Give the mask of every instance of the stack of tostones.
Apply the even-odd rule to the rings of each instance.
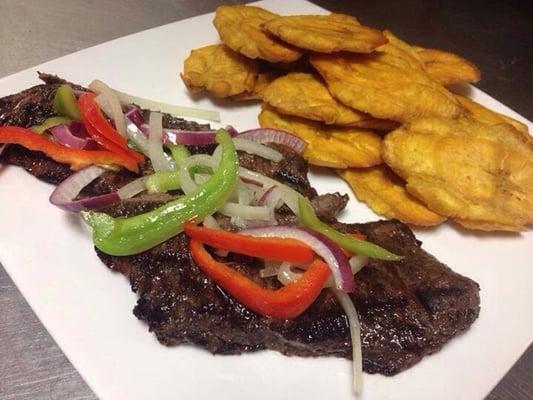
[[[357,198],[381,215],[419,226],[438,225],[449,218],[471,229],[519,231],[533,221],[533,143],[527,126],[516,120],[488,109],[468,98],[451,92],[447,86],[477,82],[481,78],[478,68],[466,59],[450,52],[411,45],[387,30],[383,32],[363,25],[354,17],[340,14],[281,16],[258,7],[237,5],[218,7],[213,23],[223,43],[194,50],[185,61],[182,79],[191,91],[203,90],[217,97],[228,97],[238,101],[262,100],[263,104],[259,119],[260,126],[287,131],[305,140],[308,145],[303,155],[310,164],[334,169],[351,186]]]

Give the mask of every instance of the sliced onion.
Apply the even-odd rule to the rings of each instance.
[[[162,136],[162,114],[157,112],[151,112],[150,115],[149,124],[150,132],[148,142],[148,152],[154,171],[158,172],[161,171],[170,171],[173,169],[167,158],[165,157],[165,153],[163,149]]]
[[[145,109],[156,110],[176,116],[198,118],[218,122],[220,122],[220,114],[215,111],[205,110],[196,108],[184,107],[161,102],[155,101],[140,97],[131,95],[126,93],[115,90],[116,93],[122,104],[127,105],[135,104]]]
[[[189,170],[194,166],[201,165],[210,167],[214,170],[218,164],[213,160],[211,156],[204,154],[197,154],[191,156],[184,160],[182,162],[179,169],[179,173],[181,185],[181,187],[184,193],[187,194],[194,190],[198,186],[191,177]]]
[[[77,172],[66,179],[58,185],[52,193],[50,199],[51,203],[67,211],[78,212],[87,209],[95,209],[111,205],[120,201],[119,195],[115,192],[110,193],[78,200],[74,200],[85,186],[103,174],[107,170],[97,166],[89,166]]]
[[[132,122],[138,127],[142,126],[145,122],[143,117],[139,108],[135,106],[131,106],[127,112],[125,114],[125,118],[130,121]],[[127,126],[127,122],[126,120],[126,124]]]
[[[243,151],[249,154],[253,154],[272,161],[277,162],[281,161],[283,157],[281,153],[275,150],[263,145],[246,139],[234,138],[233,140],[236,150]],[[221,146],[218,146],[213,154],[213,156],[216,160],[220,160],[222,150]]]
[[[4,151],[8,148],[8,144],[2,144],[4,145],[0,145],[0,156],[2,155]]]
[[[274,185],[272,186],[266,190],[258,200],[257,203],[259,205],[264,205],[269,196],[274,192],[277,187],[277,185]]]
[[[259,275],[261,278],[265,278],[275,276],[278,274],[281,264],[279,261],[266,259],[265,261],[264,259],[264,268],[259,271]]]
[[[148,180],[148,176],[144,176],[139,178],[138,178],[119,189],[117,191],[118,196],[122,199],[129,199],[146,190],[146,181]]]
[[[335,283],[335,287],[346,292],[352,292],[354,289],[354,278],[350,266],[346,257],[339,246],[323,235],[303,228],[286,226],[269,226],[271,227],[249,229],[239,232],[246,235],[261,237],[277,237],[292,238],[303,242],[313,249],[313,251],[323,258],[330,268]]]
[[[293,266],[294,265],[288,262],[283,262],[280,266],[277,275],[278,280],[284,285],[287,285],[291,283],[295,282],[300,279],[303,273],[297,272],[292,271]]]
[[[69,148],[86,149],[94,149],[98,147],[97,143],[90,137],[81,123],[77,121],[74,121],[68,125],[64,124],[57,125],[49,129],[56,141],[61,144]]]
[[[245,131],[240,134],[238,138],[246,139],[262,143],[275,143],[284,145],[290,148],[299,154],[303,152],[307,146],[307,143],[302,139],[288,132],[282,130],[266,128],[258,128]]]
[[[355,307],[349,295],[339,290],[332,289],[334,294],[342,307],[347,317],[349,326],[352,345],[352,360],[353,374],[353,385],[355,393],[358,395],[362,392],[363,385],[362,378],[363,380],[362,369],[362,355],[361,332],[358,315]]]
[[[241,181],[247,184],[253,185],[261,188],[264,186],[263,183],[256,180],[251,179],[243,177],[242,179],[241,177]]]
[[[349,259],[349,263],[351,267],[352,272],[354,275],[358,273],[362,268],[368,264],[369,258],[369,257],[362,255],[354,255]]]
[[[272,161],[277,162],[281,161],[283,159],[283,155],[279,152],[273,149],[256,142],[246,139],[238,137],[232,139],[237,150],[243,151],[249,154],[253,154]]]
[[[140,129],[135,123],[128,118],[126,118],[127,136],[130,140],[134,142],[137,147],[147,156],[149,155],[148,150],[148,140],[144,133]]]
[[[203,221],[203,225],[208,228],[215,229],[221,229],[220,226],[216,220],[212,215],[209,215],[205,217]]]
[[[298,199],[303,196],[295,190],[290,187],[275,180],[253,171],[240,167],[239,172],[241,179],[251,179],[262,183],[266,187],[277,186],[277,190],[279,190],[281,194],[281,198],[284,203],[290,208],[293,213],[297,216],[299,215]]]
[[[189,145],[204,145],[216,143],[215,142],[216,131],[212,130],[208,131],[200,131],[178,130],[165,129],[163,135],[163,139],[164,143],[176,145],[180,144]]]
[[[231,217],[238,217],[247,220],[252,220],[269,221],[271,218],[271,211],[268,207],[262,206],[251,206],[245,205],[229,202],[227,202],[217,211],[221,214]]]
[[[119,98],[115,91],[102,81],[98,80],[93,80],[89,86],[90,90],[98,94],[96,101],[107,115],[107,116],[113,120],[116,130],[124,137],[126,137],[126,125],[122,109]]]

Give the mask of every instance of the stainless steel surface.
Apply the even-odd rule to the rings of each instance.
[[[72,0],[68,1],[38,0],[0,0],[0,77],[105,41],[149,28],[214,10],[219,1],[203,0],[163,0],[153,1],[131,0]],[[0,400],[43,399],[76,399],[93,400],[95,396],[66,358],[34,314],[0,265]],[[523,29],[529,29],[523,39],[530,38],[521,44],[514,42],[514,48],[518,50],[515,57],[509,58],[497,53],[491,54],[491,47],[498,43],[488,43],[481,51],[495,61],[490,71],[499,76],[488,76],[487,86],[479,85],[484,90],[520,111],[528,109],[527,118],[532,118],[523,85],[531,84],[532,76],[513,76],[513,68],[530,69],[532,28],[523,28],[520,23],[531,9],[527,2],[514,2],[503,10],[511,14],[502,19],[500,9],[491,9],[492,2],[479,3],[479,19],[464,16],[457,27],[470,32],[466,38],[442,47],[468,54],[468,41],[478,33],[477,24],[486,28],[485,34],[491,34],[487,26],[493,26],[502,41]],[[442,46],[448,37],[423,26],[430,24],[428,17],[435,17],[441,25],[441,32],[454,29],[456,6],[418,0],[387,2],[343,2],[334,1],[315,1],[335,11],[351,12],[370,24],[373,15],[382,20],[381,26],[411,26],[405,32],[405,37],[422,33],[420,44],[431,43]],[[489,399],[533,399],[533,347],[526,353],[487,398]],[[226,1],[223,3],[245,3],[242,1]],[[365,7],[369,12],[365,19]],[[461,394],[457,392],[457,398],[462,399]],[[478,366],[485,369],[491,366]],[[440,42],[431,42],[440,38]]]

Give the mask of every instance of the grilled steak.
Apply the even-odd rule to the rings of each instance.
[[[285,148],[278,147],[285,157],[280,163],[274,163],[246,154],[240,154],[241,164],[287,184],[309,197],[321,218],[335,224],[343,232],[361,231],[372,241],[406,257],[398,262],[371,261],[356,277],[356,291],[351,296],[358,311],[362,326],[363,366],[366,372],[393,375],[409,367],[426,355],[435,352],[456,334],[468,328],[479,314],[479,287],[474,281],[455,273],[423,250],[410,229],[399,221],[382,221],[365,224],[343,224],[336,222],[335,215],[346,206],[347,197],[336,194],[318,196],[307,180],[307,165],[298,155]],[[98,255],[107,266],[126,275],[139,298],[133,314],[147,323],[162,344],[169,345],[191,343],[204,347],[214,353],[233,354],[264,349],[273,349],[288,355],[352,357],[347,319],[332,294],[325,290],[306,312],[294,320],[282,321],[264,317],[247,310],[201,272],[190,257],[187,237],[181,234],[141,254],[125,257],[113,257],[98,251]],[[52,114],[51,99],[59,78],[44,76],[48,83],[0,100],[0,124],[14,124],[28,126],[39,123]],[[56,184],[71,174],[68,166],[56,163],[41,153],[28,151],[18,146],[10,146],[0,157],[4,162],[22,166],[40,179]],[[142,195],[104,210],[113,215],[132,215],[149,210],[169,200],[172,194],[152,196]],[[94,195],[114,190],[135,178],[130,172],[107,172],[84,190],[83,195]],[[258,273],[262,261],[250,257],[230,255],[233,267],[264,285],[275,288],[280,285],[274,278],[260,279]],[[190,129],[205,129],[207,127],[166,116],[164,122],[166,127],[186,127]],[[276,215],[279,224],[295,223],[295,217],[283,206]],[[194,148],[193,151],[210,151],[206,148]],[[148,164],[144,172],[151,172]]]

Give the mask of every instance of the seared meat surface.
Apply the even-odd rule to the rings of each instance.
[[[277,146],[285,158],[277,164],[248,154],[239,154],[241,164],[287,184],[310,198],[319,216],[345,232],[364,232],[369,240],[406,257],[398,262],[371,261],[356,277],[356,291],[351,295],[361,320],[364,371],[392,375],[412,366],[423,357],[438,350],[455,335],[469,327],[479,314],[479,286],[473,281],[456,273],[424,251],[409,228],[398,221],[382,221],[364,224],[343,224],[336,222],[336,215],[346,206],[347,196],[336,194],[317,195],[307,179],[307,165],[302,158],[288,149]],[[191,343],[204,347],[214,353],[233,354],[264,349],[273,349],[288,355],[352,357],[347,320],[332,294],[325,290],[306,312],[294,320],[281,321],[257,315],[243,307],[200,271],[189,255],[187,237],[182,234],[141,254],[125,257],[113,257],[98,251],[99,258],[110,268],[127,276],[139,298],[133,313],[150,327],[162,344],[169,345]],[[51,105],[52,94],[60,80],[46,75],[47,83],[0,100],[0,125],[12,124],[28,126],[40,123],[54,111]],[[41,153],[28,151],[19,146],[10,146],[0,157],[0,161],[21,166],[40,179],[56,184],[72,174],[68,166],[54,162]],[[173,195],[143,195],[104,210],[115,216],[133,215],[153,209],[171,199]],[[103,175],[84,190],[83,195],[94,195],[114,190],[137,177],[128,171],[109,172]],[[240,271],[270,287],[280,287],[275,278],[260,279],[258,274],[263,262],[249,257],[230,255],[232,264]],[[200,130],[208,127],[166,116],[165,126]],[[295,223],[295,218],[286,207],[282,207],[275,216],[280,224]],[[193,152],[213,150],[206,148],[192,148]],[[143,173],[149,173],[151,169],[147,164]]]

